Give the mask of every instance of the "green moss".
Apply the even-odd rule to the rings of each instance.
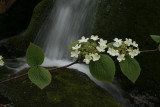
[[[18,50],[23,50],[27,48],[28,44],[26,44],[26,42],[24,38],[24,36],[14,36],[10,38],[9,38],[6,43],[5,45],[8,47],[11,47],[9,48],[15,50],[20,49]]]
[[[25,36],[14,36],[8,39],[5,45],[6,45],[7,49],[9,49],[14,53],[12,54],[16,53],[19,53],[21,57],[22,56],[24,55],[27,48],[30,42],[34,42],[33,41],[41,25],[45,18],[48,14],[50,9],[52,6],[54,0],[42,0],[39,4],[38,3],[34,9],[33,15],[30,23],[25,33]]]
[[[109,93],[107,92],[103,89],[98,86],[94,83],[84,74],[75,70],[63,69],[59,70],[57,70],[53,72],[52,73],[53,77],[52,82],[48,87],[43,90],[41,90],[33,84],[25,77],[18,79],[15,81],[11,81],[5,84],[0,86],[0,92],[7,93],[8,93],[7,97],[11,98],[15,104],[16,107],[44,107],[54,107],[52,106],[59,107],[89,107],[93,106],[98,107],[120,107],[120,105],[116,103]],[[15,96],[12,92],[16,93],[16,95]]]
[[[24,36],[21,36],[17,35],[19,36],[14,36],[8,39],[4,45],[6,47],[2,47],[6,49],[4,51],[5,55],[3,55],[8,57],[9,55],[9,57],[14,56],[18,57],[23,56],[24,56],[27,48],[28,48],[29,42],[24,39]]]
[[[109,41],[110,42],[112,42],[115,37],[122,38],[122,39],[127,38],[131,38],[136,41],[140,46],[140,50],[151,49],[155,49],[159,45],[155,43],[150,37],[151,34],[159,34],[160,36],[160,9],[159,4],[160,6],[160,1],[158,0],[106,0],[99,0],[100,3],[99,6],[93,31],[93,34],[96,34]],[[135,58],[140,62],[140,63],[142,70],[141,74],[135,85],[134,85],[129,82],[127,82],[126,88],[130,88],[133,87],[137,86],[144,89],[153,89],[153,93],[154,92],[158,92],[159,89],[160,90],[160,60],[160,53],[158,52],[155,52],[151,53],[143,53],[139,56]],[[125,81],[129,81],[126,77],[122,76],[123,80],[125,78],[124,82]],[[130,87],[129,86],[130,83]]]
[[[25,33],[25,39],[29,41],[33,41],[37,33],[40,28],[40,25],[41,27],[43,20],[44,22],[45,16],[46,18],[53,5],[54,0],[42,0],[34,9],[33,15],[30,23]]]

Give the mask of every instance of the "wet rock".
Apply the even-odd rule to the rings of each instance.
[[[0,86],[0,94],[5,96],[13,102],[16,107],[54,107],[64,106],[67,107],[82,107],[87,106],[108,107],[120,107],[120,105],[116,103],[110,94],[106,91],[98,86],[93,82],[84,74],[80,72],[75,70],[65,69],[60,69],[62,70],[57,70],[52,72],[53,78],[52,77],[52,82],[48,87],[43,90],[39,89],[38,87],[31,83],[29,79],[26,77],[20,78],[1,85]]]
[[[154,0],[136,0],[132,1],[126,0],[99,0],[99,4],[95,25],[93,30],[93,34],[98,35],[103,38],[108,40],[108,42],[112,42],[115,37],[116,37],[120,38],[124,40],[126,38],[131,38],[136,41],[139,44],[140,50],[150,49],[154,49],[158,46],[150,37],[151,34],[155,34],[160,35],[160,23],[159,19],[160,15],[159,10],[160,12],[159,4],[160,6],[160,1],[158,0],[152,1]],[[154,52],[152,53],[143,53],[136,57],[140,64],[142,69],[141,74],[135,84],[133,84],[124,76],[122,74],[119,68],[119,66],[117,63],[117,69],[116,76],[124,91],[125,90],[130,97],[130,93],[131,94],[133,99],[134,99],[136,104],[136,99],[144,101],[144,105],[146,105],[145,102],[146,101],[152,106],[152,104],[156,105],[160,104],[155,100],[153,99],[159,99],[160,101],[160,92],[159,94],[160,86],[160,62],[160,53],[158,52]],[[133,93],[136,89],[139,92],[134,95],[132,95]],[[147,97],[151,100],[143,99],[143,95]],[[148,90],[152,92],[152,94],[146,95],[148,92]],[[142,102],[141,105],[143,105]]]

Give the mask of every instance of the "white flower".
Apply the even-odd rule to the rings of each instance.
[[[134,47],[138,47],[138,45],[134,40],[132,44]]]
[[[108,53],[112,56],[118,56],[119,55],[119,51],[112,48],[109,48],[107,52]]]
[[[98,36],[91,35],[91,39],[95,41],[99,39]]]
[[[86,42],[90,39],[89,38],[85,38],[84,35],[79,41],[79,43]]]
[[[120,43],[122,43],[122,39],[115,38],[114,41]]]
[[[128,46],[132,45],[132,39],[130,39],[126,38],[126,41],[123,42]]]
[[[115,42],[113,44],[114,47],[120,47],[122,44],[123,43]]]
[[[71,57],[75,57],[78,58],[78,56],[80,52],[81,51],[76,50],[71,52]]]
[[[114,40],[115,42],[113,44],[114,47],[120,47],[122,44],[122,39],[115,38]]]
[[[131,51],[129,51],[129,56],[130,54],[131,58],[133,58],[139,54],[140,54],[140,53],[139,49],[135,49]]]
[[[0,56],[0,60],[4,59],[2,58],[4,57]]]
[[[92,54],[88,54],[90,55],[85,55],[85,59],[83,61],[87,64],[89,64],[92,59],[91,55],[92,57]]]
[[[73,50],[77,50],[77,49],[81,48],[81,43],[79,46],[78,44],[74,47],[72,47]]]
[[[99,51],[97,52],[105,52],[106,47],[107,49],[107,45],[105,46],[100,46],[102,45],[98,46],[95,48]]]
[[[106,47],[107,45],[106,46],[107,40],[99,39],[101,40],[97,43],[101,44],[99,45],[102,46]]]
[[[120,62],[124,60],[125,60],[125,54],[120,54],[122,55],[118,55],[117,60]]]
[[[99,53],[94,53],[96,54],[92,54],[93,61],[96,61],[100,59],[100,55],[97,54]]]
[[[0,66],[3,66],[4,65],[4,61],[2,60],[0,60]]]

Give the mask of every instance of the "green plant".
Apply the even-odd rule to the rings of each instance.
[[[6,80],[0,82],[1,83],[2,83],[18,78],[28,75],[30,80],[36,85],[40,88],[43,89],[51,83],[52,77],[51,73],[48,71],[53,71],[53,70],[62,68],[66,68],[72,65],[79,63],[79,62],[89,64],[90,72],[94,78],[98,79],[98,80],[110,83],[113,81],[115,74],[116,69],[115,64],[118,61],[122,72],[128,79],[134,83],[138,78],[140,74],[141,70],[140,66],[138,62],[135,58],[138,54],[145,52],[152,52],[160,50],[160,36],[155,35],[151,35],[151,38],[158,44],[157,48],[153,50],[149,50],[139,51],[138,44],[134,41],[131,40],[133,39],[127,39],[127,37],[125,41],[122,41],[122,39],[115,38],[114,41],[107,44],[107,40],[102,39],[97,36],[92,35],[91,38],[87,38],[83,37],[81,39],[70,44],[68,48],[71,53],[71,57],[74,57],[78,59],[74,62],[68,65],[60,67],[52,68],[51,69],[42,67],[41,65],[43,62],[45,57],[43,52],[41,48],[31,43],[27,50],[26,55],[27,62],[30,67],[31,67],[28,73]],[[112,60],[112,57],[117,57],[116,60]]]

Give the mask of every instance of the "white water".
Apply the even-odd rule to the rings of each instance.
[[[77,40],[78,39],[82,36],[87,34],[90,31],[89,28],[92,28],[88,26],[92,24],[93,17],[95,13],[96,5],[97,0],[56,0],[56,1],[50,14],[42,26],[39,32],[35,41],[35,43],[42,47],[45,53],[46,57],[47,57],[54,60],[69,59],[68,44],[69,44],[73,41]]]
[[[49,67],[52,66],[62,66],[71,63],[70,59],[70,55],[68,51],[68,44],[69,44],[73,41],[78,40],[81,36],[89,34],[93,23],[94,18],[98,0],[56,0],[56,1],[50,14],[46,19],[38,33],[35,42],[36,44],[43,48],[46,58],[44,64],[43,62],[43,66]],[[109,84],[102,82],[98,81],[91,76],[88,66],[80,64],[77,64],[72,66],[69,68],[73,68],[85,73],[86,74],[97,84],[108,91],[116,100],[117,101],[123,105],[127,105],[125,103],[125,99],[123,98],[121,90],[114,84]]]
[[[41,29],[40,29],[36,39],[35,42],[38,45],[43,48],[46,58],[43,64],[43,66],[49,67],[54,66],[62,66],[71,63],[67,45],[73,41],[78,40],[81,36],[86,35],[90,33],[93,18],[95,14],[96,8],[97,0],[57,0],[53,7],[53,8],[50,14],[46,19],[46,20],[42,25]],[[105,89],[115,98],[117,102],[121,103],[122,105],[126,105],[125,100],[122,95],[122,93],[118,86],[117,87],[116,82],[112,84],[105,83],[97,80],[92,77],[89,71],[89,69],[87,65],[79,64],[77,64],[70,67],[78,70],[86,74],[98,85]],[[9,69],[13,69],[17,71],[19,71],[23,69],[28,67],[29,66],[25,63],[24,65],[16,69],[14,67],[10,67],[8,66]],[[24,58],[20,59],[17,59],[18,61],[21,60],[24,62]],[[14,62],[12,61],[7,61],[10,62]]]

